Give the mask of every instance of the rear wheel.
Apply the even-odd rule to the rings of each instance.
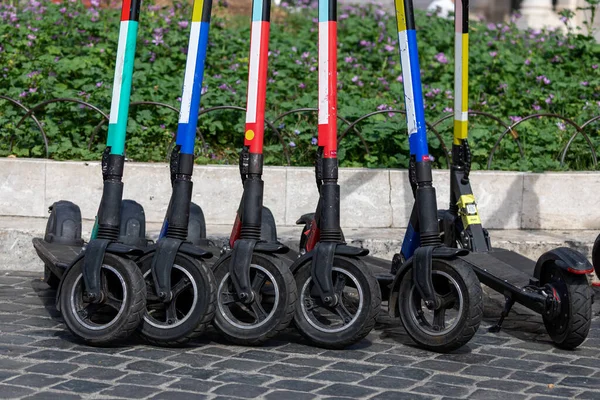
[[[381,294],[378,281],[359,258],[335,256],[332,271],[332,279],[338,302],[335,307],[326,306],[317,292],[311,276],[312,261],[305,263],[296,272],[295,277],[299,295],[299,299],[294,317],[295,325],[302,335],[315,344],[324,348],[339,349],[346,347],[363,339],[374,327],[381,303]]]
[[[138,331],[144,339],[153,344],[164,346],[175,346],[184,344],[203,333],[211,321],[214,315],[216,294],[216,286],[215,279],[212,273],[202,261],[194,259],[182,254],[177,254],[174,264],[171,270],[171,289],[173,296],[171,301],[165,303],[157,296],[151,268],[153,255],[148,256],[141,260],[139,264],[146,284],[147,296],[146,311]]]
[[[83,295],[84,287],[82,268],[84,260],[82,259],[68,271],[64,277],[59,300],[63,318],[69,330],[76,336],[93,345],[104,345],[127,338],[133,333],[142,320],[146,299],[146,291],[142,275],[135,263],[128,259],[119,257],[113,254],[106,253],[101,268],[100,277],[104,299],[98,303],[88,303]]]
[[[397,305],[401,320],[409,336],[422,347],[437,352],[448,352],[456,349],[467,343],[476,333],[483,315],[483,302],[481,285],[475,274],[470,267],[460,260],[449,260],[434,259],[432,267],[432,279],[436,296],[441,304],[438,309],[432,310],[427,308],[412,278],[412,269],[407,270],[401,280]]]
[[[256,345],[264,342],[285,329],[291,322],[295,307],[297,294],[292,273],[277,256],[269,254],[253,253],[250,268],[250,280],[254,294],[254,302],[245,305],[238,297],[231,278],[229,270],[230,256],[222,262],[217,262],[214,268],[214,273],[217,283],[217,306],[213,323],[217,329],[231,342],[244,345]]]
[[[560,300],[560,312],[555,318],[551,319],[547,318],[543,315],[544,324],[549,335],[553,341],[558,347],[566,349],[573,349],[580,345],[586,338],[590,330],[592,313],[592,292],[585,275],[577,275],[569,273],[558,267],[552,264],[544,267],[541,277],[540,282],[542,286],[548,285],[555,290]]]

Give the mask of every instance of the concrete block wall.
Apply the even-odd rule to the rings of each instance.
[[[547,173],[539,174],[515,172],[477,171],[470,175],[484,225],[490,229],[600,230],[600,173]],[[0,158],[0,216],[47,217],[47,206],[60,199],[71,200],[80,206],[85,219],[94,219],[102,190],[102,181],[99,162],[60,162],[47,160]],[[343,228],[402,228],[406,226],[412,208],[413,198],[406,170],[345,168],[340,170],[342,221]],[[301,214],[315,211],[317,193],[313,168],[283,167],[266,167],[264,175],[265,185],[264,204],[271,208],[278,224],[284,226],[292,226]],[[231,225],[243,191],[237,166],[195,166],[193,200],[203,208],[208,225]],[[160,222],[164,218],[170,195],[169,169],[167,163],[126,163],[124,197],[135,199],[145,207],[147,222]],[[448,170],[436,170],[433,175],[440,209],[448,206]]]

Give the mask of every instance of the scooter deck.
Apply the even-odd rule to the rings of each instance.
[[[82,250],[82,246],[74,246],[47,242],[41,238],[34,238],[32,241],[37,254],[42,260],[52,271],[56,275],[60,278],[65,270]]]
[[[359,257],[373,273],[379,283],[382,287],[393,283],[394,277],[391,273],[391,261],[389,260],[371,256]],[[291,249],[287,254],[283,255],[283,256],[288,258],[293,261],[299,257],[299,253]]]
[[[482,283],[496,290],[501,292],[506,289],[518,290],[523,287],[529,285],[535,265],[534,261],[515,252],[502,249],[495,249],[486,253],[476,253],[474,252],[460,258],[468,263],[473,269]]]

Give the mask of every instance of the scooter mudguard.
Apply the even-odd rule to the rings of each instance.
[[[268,253],[285,254],[289,251],[289,247],[281,243],[277,242],[271,242],[269,241],[265,242],[261,241],[256,243],[254,250],[255,251],[264,253]]]
[[[585,256],[579,252],[569,248],[561,247],[549,251],[545,253],[537,260],[534,272],[534,277],[539,280],[540,278],[544,267],[549,264],[553,264],[569,273],[577,275],[583,275],[594,272],[594,268]]]
[[[122,200],[120,212],[120,229],[118,242],[129,245],[140,247],[146,247],[148,244],[146,237],[145,223],[146,225],[145,214],[142,205],[132,200]]]
[[[179,252],[183,253],[197,259],[209,259],[213,257],[213,253],[206,251],[201,247],[197,246],[192,243],[187,242],[183,242],[179,248]]]
[[[44,240],[49,243],[58,243],[68,245],[83,246],[84,242],[81,237],[82,223],[81,212],[79,206],[69,201],[62,200],[52,204],[49,208],[50,216],[47,223]]]
[[[315,216],[315,213],[309,213],[302,215],[296,222],[297,225],[306,225],[311,223]]]

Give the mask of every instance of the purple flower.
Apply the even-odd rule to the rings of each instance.
[[[444,108],[443,112],[447,113],[451,113],[453,112],[453,108],[449,107],[445,107],[447,108]]]
[[[563,131],[567,128],[565,128],[565,124],[561,121],[560,121],[556,123],[557,127],[562,131]]]
[[[296,145],[295,142],[291,141],[289,143],[289,147],[293,148],[297,146]]]
[[[584,81],[580,83],[582,84],[580,85],[584,86],[588,86],[589,83],[586,81]]]
[[[524,65],[530,65],[531,63],[532,62],[528,59],[526,59],[524,63],[526,64]]]
[[[307,86],[303,83],[299,83],[301,84],[298,84],[298,87],[301,89],[303,89]]]
[[[382,104],[378,106],[377,109],[378,110],[386,110],[388,109],[388,105],[386,104]]]
[[[164,43],[162,35],[158,34],[155,34],[153,37],[152,43],[153,43],[158,46]]]
[[[208,89],[208,86],[203,86],[201,89],[201,95],[205,95],[203,94],[207,93]]]
[[[182,97],[178,97],[177,100],[179,102],[181,102],[182,99],[180,98]]]
[[[163,124],[161,124],[160,127],[161,129],[165,129],[165,125]]]
[[[598,68],[598,66],[599,65],[596,64],[592,65],[592,69],[594,69],[594,70]]]
[[[156,54],[154,52],[150,52],[151,56],[149,60],[152,64],[154,62],[156,58]]]
[[[395,49],[395,47],[388,44],[387,43],[384,47],[387,52],[393,52]]]
[[[59,12],[63,14],[66,13],[66,8],[64,7],[60,9],[59,8]]]
[[[447,64],[448,62],[448,60],[443,52],[442,53],[438,53],[434,58],[440,63],[443,64]]]
[[[315,137],[314,136],[311,140],[311,144],[314,145],[316,145],[318,142],[317,138]]]
[[[178,26],[183,29],[187,28],[189,24],[188,21],[180,21],[179,23],[178,21]]]
[[[564,23],[568,22],[568,18],[565,16],[561,16],[560,19],[560,21]]]
[[[495,51],[491,51],[493,52],[489,52],[489,55],[493,58],[495,58],[496,57],[498,53]]]
[[[535,111],[539,111],[541,108],[542,107],[537,104],[533,104],[535,105],[532,105],[532,107]]]
[[[310,55],[310,53],[308,52],[304,52],[303,54],[302,52],[301,58],[304,59],[308,58]]]
[[[102,80],[101,82],[97,82],[96,85],[96,87],[100,88],[103,84]]]
[[[536,78],[536,79],[538,82],[542,82],[547,85],[551,83],[551,80],[545,76],[543,75],[541,75]]]
[[[27,92],[23,91],[25,92],[21,92],[19,95],[19,97],[22,97],[20,98],[27,96]]]
[[[350,56],[346,56],[345,59],[344,59],[346,63],[351,63],[355,61],[355,59],[354,58]]]
[[[357,81],[359,80],[358,76],[355,75],[351,80],[353,83],[359,82]]]
[[[294,134],[299,135],[300,133],[301,132],[297,129],[295,129],[294,132]]]
[[[227,84],[221,84],[219,87],[219,89],[224,90],[228,88]]]
[[[403,77],[404,76],[400,75],[396,78],[396,81],[402,83],[403,81]]]
[[[523,117],[515,116],[509,116],[510,120],[514,123],[518,122],[523,119],[521,118]]]
[[[294,45],[291,49],[293,52],[297,52],[297,49]]]

